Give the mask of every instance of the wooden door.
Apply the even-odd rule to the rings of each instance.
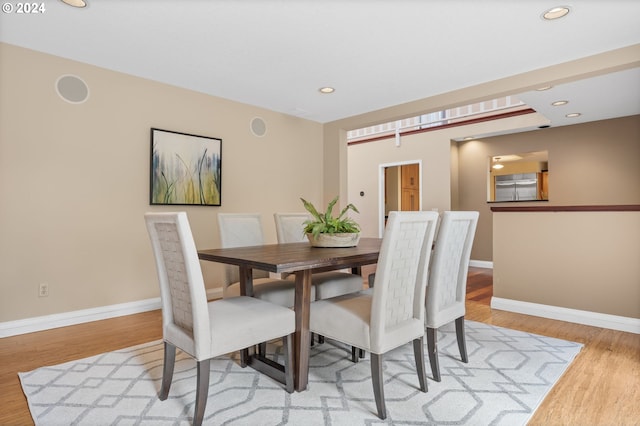
[[[420,207],[419,192],[420,183],[419,180],[419,164],[410,164],[401,166],[401,211],[418,211]]]

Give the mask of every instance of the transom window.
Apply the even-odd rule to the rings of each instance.
[[[393,135],[397,133],[402,133],[462,122],[506,112],[529,108],[528,106],[517,98],[513,96],[508,96],[500,98],[445,110],[430,113],[404,119],[353,130],[347,132],[347,141],[352,142]]]

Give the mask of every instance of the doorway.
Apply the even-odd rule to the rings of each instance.
[[[379,236],[382,237],[386,223],[386,220],[390,211],[417,211],[422,210],[422,196],[421,192],[422,166],[421,160],[412,160],[402,162],[381,164],[379,167]]]

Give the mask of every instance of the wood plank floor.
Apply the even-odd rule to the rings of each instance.
[[[640,425],[640,336],[632,334],[490,309],[490,301],[492,294],[492,273],[490,269],[470,268],[467,291],[467,319],[583,343],[584,348],[533,416],[530,425]],[[21,371],[29,371],[41,366],[57,364],[162,338],[160,310],[134,315],[0,339],[0,425],[29,425],[33,424],[17,374]]]

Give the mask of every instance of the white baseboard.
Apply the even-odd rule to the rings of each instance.
[[[81,310],[4,322],[0,323],[0,338],[40,331],[73,325],[100,320],[145,312],[162,308],[160,298],[153,298],[144,300]],[[222,298],[222,288],[215,288],[213,289],[207,289],[207,297],[209,300]]]
[[[470,260],[469,265],[469,266],[482,268],[493,269],[493,263],[494,262],[490,261]]]
[[[593,312],[553,306],[494,297],[492,297],[491,304],[491,308],[557,320],[558,320],[621,331],[640,334],[640,319]]]
[[[73,325],[138,313],[159,309],[161,308],[160,298],[155,298],[138,301],[125,303],[67,312],[0,323],[0,338]]]

